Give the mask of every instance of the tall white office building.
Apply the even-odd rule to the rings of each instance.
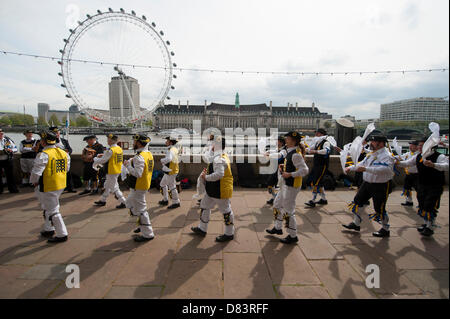
[[[122,99],[123,113],[123,117],[127,117],[132,115],[132,104],[127,93],[123,81],[118,75],[117,77],[112,77],[109,86],[109,98],[110,116],[118,118],[122,117],[121,104]],[[124,81],[127,88],[130,94],[136,111],[140,109],[140,91],[139,84],[137,80],[129,76],[124,76]]]

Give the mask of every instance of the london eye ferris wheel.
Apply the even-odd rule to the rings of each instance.
[[[71,29],[68,38],[64,39],[64,48],[60,50],[61,58],[58,62],[61,67],[62,86],[67,90],[66,98],[71,98],[90,121],[110,125],[124,125],[145,121],[156,107],[163,105],[166,99],[170,99],[169,91],[175,87],[171,83],[176,76],[173,69],[177,66],[172,60],[174,53],[169,49],[170,42],[164,39],[164,31],[158,30],[155,22],[148,22],[145,16],[138,17],[134,10],[129,13],[122,9],[116,11],[110,8],[105,12],[98,11],[95,15],[86,14],[86,19],[78,22],[77,28]]]

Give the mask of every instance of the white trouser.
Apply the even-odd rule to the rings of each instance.
[[[281,183],[280,191],[278,192],[273,204],[273,207],[275,211],[275,229],[280,230],[282,227],[283,218],[286,220],[286,226],[288,234],[292,237],[297,237],[297,223],[295,217],[296,198],[301,189],[300,187],[296,188]]]
[[[201,199],[206,193],[205,183],[203,179],[201,178],[201,174],[200,174],[197,180],[197,193],[193,195],[193,199]]]
[[[39,187],[35,187],[35,194],[39,201],[44,212],[44,231],[55,231],[56,237],[63,237],[68,235],[66,227],[62,217],[59,211],[60,206],[59,203],[59,198],[64,190],[62,189],[57,191],[45,192],[40,192]]]
[[[34,160],[32,157],[31,159],[25,158],[21,158],[20,161],[21,170],[24,174],[28,174],[28,176],[31,172],[33,167]],[[29,176],[27,177],[23,177],[22,179],[22,183],[24,184],[28,184],[29,182]]]
[[[176,204],[180,203],[177,190],[176,187],[176,178],[177,174],[170,175],[165,173],[160,183],[160,186],[162,190],[163,194],[163,199],[164,201],[168,201],[168,193],[169,189],[171,191],[172,203]]]
[[[104,186],[105,189],[101,197],[101,202],[106,202],[107,199],[110,193],[114,193],[120,202],[121,203],[125,203],[125,198],[120,190],[119,186],[118,181],[119,174],[107,174]]]
[[[34,162],[34,158],[21,158],[20,160],[20,164],[22,172],[25,173],[31,173],[33,166]]]
[[[208,225],[212,208],[213,208],[217,205],[220,211],[224,216],[225,230],[225,234],[231,236],[229,235],[234,235],[235,228],[234,227],[234,216],[233,212],[231,208],[231,203],[230,199],[221,199],[213,198],[205,194],[200,204],[201,211],[199,227],[203,231],[207,232]]]
[[[130,192],[127,198],[125,203],[126,207],[130,209],[133,216],[138,216],[139,220],[138,220],[143,237],[150,238],[154,238],[154,233],[151,224],[149,216],[147,210],[145,194],[146,195],[147,191],[143,190],[138,190],[130,189]]]

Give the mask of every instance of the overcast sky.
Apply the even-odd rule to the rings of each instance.
[[[80,19],[84,19],[86,13],[94,14],[98,8],[104,12],[109,7],[116,9],[135,10],[138,15],[145,15],[162,29],[176,54],[174,60],[181,67],[191,68],[240,69],[258,71],[317,71],[321,72],[395,70],[426,68],[447,68],[449,64],[449,0],[339,0],[276,0],[204,0],[78,1],[44,0],[40,1],[0,0],[0,50],[17,51],[42,55],[59,56],[58,52],[63,46],[62,39],[68,37],[68,4],[75,4],[80,10]],[[362,118],[379,117],[379,104],[400,99],[423,96],[442,97],[449,95],[449,72],[411,74],[332,76],[242,75],[187,72],[183,71],[174,82],[176,89],[170,93],[172,103],[189,100],[191,104],[203,104],[204,100],[221,103],[234,103],[235,92],[239,92],[241,104],[270,103],[284,107],[288,102],[309,107],[313,101],[320,110],[333,114],[334,118],[347,114]],[[59,68],[56,62],[1,54],[0,59],[0,111],[22,111],[22,105],[26,106],[27,113],[37,115],[37,102],[48,102],[53,109],[66,109],[73,102],[63,96],[67,93],[60,87]],[[92,56],[97,57],[105,48],[100,45],[92,47]],[[89,83],[83,83],[81,95],[89,95]],[[139,39],[132,33],[126,37],[134,40],[139,48]],[[153,93],[141,87],[141,97]],[[123,61],[128,64],[142,62],[142,53],[137,61]],[[148,64],[154,64],[154,60],[144,61]],[[103,34],[106,38],[115,34]]]

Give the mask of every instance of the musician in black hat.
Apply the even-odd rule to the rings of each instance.
[[[386,147],[387,139],[384,135],[374,135],[370,137],[370,148],[372,151],[365,157],[363,161],[355,165],[350,166],[345,169],[346,173],[352,171],[363,172],[363,182],[352,202],[349,204],[349,208],[354,215],[354,220],[349,224],[342,226],[347,229],[359,231],[362,218],[359,213],[359,209],[361,209],[368,200],[372,198],[375,213],[369,215],[369,218],[374,220],[382,224],[382,228],[378,231],[371,234],[375,237],[390,237],[389,224],[389,218],[386,209],[386,203],[392,187],[390,182],[394,175],[393,166],[394,168],[395,160]]]
[[[402,196],[405,196],[406,198],[405,202],[400,205],[407,206],[413,206],[412,191],[413,187],[417,193],[418,183],[418,171],[416,165],[404,168],[406,176],[405,177],[403,191]],[[397,157],[395,157],[401,161],[406,161],[415,156],[419,153],[418,148],[419,141],[417,140],[409,142],[409,151],[402,155]]]
[[[87,142],[87,146],[83,149],[81,157],[84,163],[83,172],[83,177],[85,188],[79,195],[92,194],[98,194],[99,191],[98,188],[99,172],[93,168],[94,158],[98,155],[104,153],[104,147],[99,143],[98,143],[96,135],[92,134],[83,138],[82,140]]]
[[[14,143],[9,137],[5,136],[3,131],[0,127],[0,173],[2,169],[3,169],[6,176],[8,189],[10,193],[17,193],[19,192],[16,185],[14,178],[14,167],[13,154],[17,152],[17,148]],[[3,181],[0,177],[0,194],[3,193]]]
[[[314,155],[313,162],[313,167],[311,173],[312,180],[311,182],[313,198],[308,202],[304,204],[310,207],[315,207],[318,203],[320,205],[324,205],[328,204],[324,190],[323,183],[323,178],[328,170],[329,164],[329,157],[332,150],[331,144],[327,139],[328,135],[326,130],[320,127],[315,133],[315,144],[306,149],[307,153]],[[321,198],[318,202],[314,201],[320,193]]]
[[[424,219],[425,223],[417,229],[421,235],[429,237],[433,235],[434,233],[433,229],[435,220],[437,216],[440,205],[440,199],[443,192],[443,188],[445,184],[445,177],[444,172],[449,170],[449,157],[436,151],[436,147],[433,147],[430,151],[423,154],[423,146],[426,140],[425,138],[418,141],[418,154],[405,161],[396,162],[399,167],[416,167],[418,172],[418,180],[417,197],[419,205],[418,215]]]
[[[34,160],[37,154],[34,147],[36,146],[37,141],[33,137],[33,131],[29,129],[24,131],[25,139],[21,141],[19,147],[19,151],[21,154],[20,162],[21,170],[23,175],[21,188],[22,187],[32,186],[29,181],[30,176],[32,169]]]
[[[51,131],[55,133],[56,137],[56,147],[57,147],[65,151],[69,154],[69,157],[72,153],[72,149],[67,139],[61,137],[61,133],[58,127],[54,126],[50,127],[49,126],[49,131]],[[76,192],[73,187],[72,175],[71,174],[70,169],[67,173],[67,186],[65,190],[66,191],[70,193],[76,193]]]

